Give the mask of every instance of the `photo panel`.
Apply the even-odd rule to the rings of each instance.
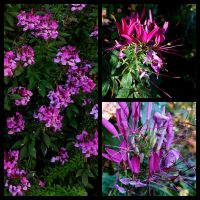
[[[196,196],[196,102],[134,102],[136,101],[120,102],[102,102],[102,195],[105,196]]]
[[[102,7],[102,93],[104,100],[112,98],[186,98],[185,95],[190,100],[195,100],[196,94],[196,67],[197,63],[196,44],[196,4],[180,4],[176,3],[148,4],[124,4],[103,4]]]
[[[98,4],[4,4],[4,111],[5,115],[4,138],[4,196],[98,196],[98,185],[98,108]]]

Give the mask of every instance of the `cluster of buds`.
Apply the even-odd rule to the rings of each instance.
[[[153,181],[155,177],[153,175],[156,173],[164,174],[167,170],[175,165],[180,155],[179,151],[172,146],[174,138],[173,126],[172,117],[170,113],[165,114],[165,107],[163,107],[162,113],[157,112],[153,113],[152,110],[153,103],[151,102],[148,103],[146,114],[146,121],[140,127],[139,123],[140,117],[141,103],[137,102],[131,103],[131,113],[128,106],[126,102],[119,102],[120,108],[117,109],[116,114],[116,118],[118,130],[115,127],[111,122],[104,118],[102,118],[102,124],[119,142],[119,146],[117,150],[111,148],[105,147],[105,153],[101,154],[105,158],[116,163],[121,167],[119,168],[125,170],[122,166],[126,166],[126,170],[130,170],[131,177],[122,177],[119,179],[123,187],[120,186],[116,183],[115,187],[123,194],[127,185],[131,185],[135,187],[142,187],[146,186],[148,181]],[[146,173],[147,179],[140,181],[140,177],[144,177]],[[148,163],[148,165],[140,165],[143,163]],[[128,120],[132,118],[131,122]]]

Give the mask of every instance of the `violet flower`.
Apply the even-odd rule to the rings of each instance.
[[[128,118],[129,115],[129,110],[128,106],[126,102],[119,102],[120,107],[121,107]]]
[[[161,70],[163,66],[163,62],[161,58],[157,56],[157,53],[155,51],[151,50],[149,52],[148,50],[146,57],[144,59],[143,63],[150,63],[151,65],[151,66],[156,73],[157,73],[158,75]]]
[[[150,176],[156,172],[158,172],[160,169],[160,157],[158,153],[156,152],[152,152],[149,158],[149,174]]]
[[[135,130],[137,126],[138,121],[140,117],[140,102],[133,102],[131,103],[132,107],[132,112],[133,126],[134,131]]]
[[[138,156],[134,155],[131,159],[128,159],[128,162],[131,172],[137,174],[140,172],[140,158]]]
[[[164,163],[165,163],[165,167],[168,168],[175,164],[178,159],[179,159],[180,153],[178,150],[174,149],[173,149],[171,150],[170,150],[165,158]]]
[[[6,53],[5,51],[4,60],[4,76],[7,77],[12,77],[13,75],[13,73],[17,66],[15,59],[15,56],[13,51],[7,51]]]
[[[117,125],[120,132],[126,141],[128,141],[129,128],[128,123],[127,117],[122,109],[117,109],[116,114]]]

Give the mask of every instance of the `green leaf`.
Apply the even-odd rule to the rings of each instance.
[[[24,137],[23,144],[27,144],[29,140],[29,135],[27,135]]]
[[[44,87],[49,89],[53,89],[53,87],[49,82],[45,80],[41,80],[40,82]]]
[[[11,94],[10,97],[13,101],[14,100],[21,99],[21,95],[17,94]]]
[[[25,68],[21,66],[20,66],[18,67],[17,67],[14,73],[14,76],[18,76],[22,74],[25,70]]]
[[[7,95],[6,97],[5,95],[4,104],[4,108],[6,111],[10,111],[11,109],[10,100]]]
[[[7,26],[5,26],[4,29],[10,31],[15,31],[15,29]]]
[[[35,145],[35,141],[32,141],[32,142],[28,144],[28,149],[29,153],[32,157],[36,158],[36,152]]]
[[[94,177],[94,176],[90,169],[87,169],[87,175],[90,177]]]
[[[120,89],[116,97],[117,98],[124,98],[128,97],[130,90],[126,88],[121,88],[123,89]]]
[[[79,169],[76,174],[76,177],[82,176],[82,175],[84,171],[84,169]]]
[[[110,175],[106,172],[104,172],[102,178],[102,193],[107,195],[109,192],[111,188],[112,190],[116,177],[116,175]]]
[[[36,85],[36,81],[34,77],[32,76],[28,78],[30,79],[29,80],[28,89],[32,89],[30,90],[34,89],[35,85]]]
[[[88,177],[86,173],[85,173],[83,174],[82,175],[82,182],[85,187],[88,185]]]
[[[45,156],[47,152],[47,148],[45,144],[43,142],[41,145],[41,149],[43,156]]]
[[[20,151],[20,160],[24,159],[25,158],[28,156],[28,148],[27,144],[25,144]]]
[[[12,27],[14,26],[14,18],[8,14],[5,14],[5,18],[9,25]]]
[[[110,62],[114,67],[116,67],[118,63],[118,57],[115,55],[111,55]]]
[[[131,88],[132,84],[132,76],[130,72],[128,73],[123,75],[121,82],[121,86],[125,88]]]
[[[70,121],[70,126],[71,126],[76,129],[77,129],[78,125],[78,122],[77,121],[73,119],[73,120]]]
[[[41,96],[44,97],[46,96],[46,89],[41,83],[38,87],[38,91]]]
[[[4,83],[7,85],[9,83],[10,79],[9,77],[4,77]]]
[[[23,141],[20,140],[16,142],[12,145],[13,146],[10,148],[14,149],[18,149],[20,148],[24,145]]]
[[[70,105],[70,109],[74,112],[78,114],[79,112],[79,110],[77,106],[75,105]]]
[[[45,143],[48,148],[49,148],[51,142],[49,136],[46,134],[44,132],[42,138],[43,136],[43,142]]]
[[[104,97],[107,93],[109,89],[110,85],[110,81],[109,80],[105,82],[102,84],[102,96]]]

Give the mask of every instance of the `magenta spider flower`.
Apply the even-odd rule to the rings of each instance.
[[[128,159],[128,162],[131,172],[137,174],[140,172],[140,158],[138,156],[134,155],[131,159]]]
[[[116,169],[120,175],[116,178],[115,187],[120,193],[130,191],[130,187],[138,188],[142,187],[146,187],[148,182],[155,181],[155,177],[163,174],[167,174],[167,170],[176,165],[181,153],[172,147],[173,139],[174,139],[172,117],[170,113],[166,113],[164,106],[161,112],[155,112],[154,103],[150,102],[145,106],[139,102],[131,102],[131,109],[129,109],[130,105],[125,102],[119,102],[120,108],[116,110],[116,125],[103,118],[102,121],[102,125],[112,134],[114,138],[117,138],[115,145],[109,144],[105,146],[105,152],[103,152],[102,157],[115,163]],[[146,121],[140,121],[141,117],[146,119]],[[142,179],[146,174],[146,179],[140,180]],[[143,111],[145,107],[146,112]],[[125,175],[125,177],[120,177]]]

